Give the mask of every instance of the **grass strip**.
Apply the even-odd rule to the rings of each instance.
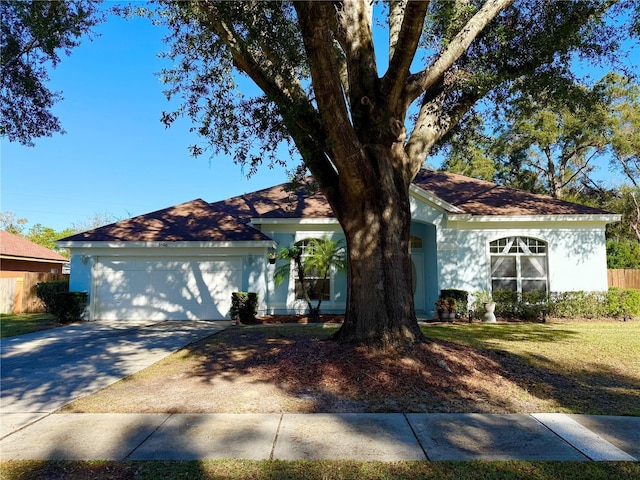
[[[161,478],[165,480],[180,479],[223,479],[238,480],[255,479],[276,480],[299,479],[337,480],[348,479],[468,479],[472,480],[515,479],[535,479],[539,480],[580,479],[625,480],[640,477],[640,463],[626,462],[543,462],[508,461],[500,462],[477,461],[467,462],[369,462],[347,461],[284,461],[209,460],[203,461],[168,462],[162,461],[137,462],[77,461],[10,461],[0,462],[2,478],[8,480],[45,480],[49,479],[82,480],[90,478],[96,480],[118,479],[153,480]]]
[[[0,338],[10,337],[53,328],[59,326],[57,320],[53,315],[45,313],[28,313],[26,314],[0,314]]]

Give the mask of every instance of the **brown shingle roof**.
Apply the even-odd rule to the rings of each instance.
[[[268,240],[268,237],[244,222],[239,222],[232,216],[201,199],[191,201],[147,214],[120,221],[116,223],[67,237],[63,241],[138,241],[142,242],[163,241],[251,241]]]
[[[211,205],[215,210],[225,212],[229,215],[245,219],[265,217],[266,218],[319,218],[334,217],[333,212],[324,195],[320,192],[308,194],[305,188],[300,188],[294,191],[289,191],[286,184],[281,184],[276,186],[224,200]]]
[[[335,217],[323,193],[307,194],[304,188],[293,191],[286,190],[287,184],[281,184],[273,187],[219,201],[211,204],[199,199],[115,223],[66,238],[64,241],[247,241],[270,240],[267,236],[248,224],[252,218],[318,218]],[[501,186],[488,182],[450,173],[422,170],[415,179],[414,185],[456,207],[466,214],[494,216],[608,214],[605,211]]]
[[[462,210],[465,214],[488,216],[554,215],[599,215],[611,213],[603,210],[560,200],[544,195],[535,194],[502,186],[489,182],[446,172],[439,172],[423,169],[419,173],[414,181],[415,185],[450,204]]]
[[[13,257],[21,259],[34,260],[43,260],[63,263],[67,263],[69,260],[61,255],[47,248],[32,242],[22,237],[0,230],[0,255],[4,257]]]

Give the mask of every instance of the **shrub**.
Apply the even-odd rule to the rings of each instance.
[[[456,314],[467,317],[466,316],[468,312],[468,292],[464,290],[452,289],[442,289],[440,292],[440,299],[451,299],[455,300],[455,308]]]
[[[87,292],[60,292],[55,295],[55,305],[53,313],[58,319],[59,323],[67,323],[80,320],[87,304]]]
[[[548,308],[549,314],[555,317],[566,318],[597,318],[609,316],[607,309],[607,292],[594,292],[577,291],[573,292],[555,292],[550,295]]]
[[[496,304],[495,316],[510,319],[515,318],[528,321],[534,321],[542,319],[548,306],[548,300],[545,292],[528,292],[524,293],[520,296],[517,292],[504,290],[498,290],[493,293],[493,297]]]
[[[545,314],[559,318],[623,318],[628,319],[640,316],[640,290],[634,289],[622,289],[612,287],[606,292],[587,292],[583,291],[563,292],[553,292],[548,295],[542,292],[531,292],[522,294],[521,299],[517,292],[500,290],[493,292],[493,299],[496,303],[495,315],[501,318],[526,320],[533,321],[543,318]],[[483,312],[481,299],[490,295],[480,292],[477,296],[474,312],[475,318],[481,318]]]
[[[232,303],[230,312],[231,316],[231,319],[237,323],[244,324],[256,323],[256,316],[258,300],[258,296],[257,293],[251,292],[232,292]]]
[[[36,284],[35,289],[36,296],[43,302],[46,312],[54,314],[56,299],[56,294],[64,292],[69,292],[69,281],[62,281],[44,282]]]
[[[56,281],[39,283],[35,287],[36,294],[43,303],[47,312],[55,316],[60,323],[68,323],[80,319],[84,311],[87,301],[87,294],[84,292],[69,292],[69,281]]]
[[[623,289],[611,287],[607,294],[607,300],[606,304],[608,316],[620,318],[620,317],[627,318],[637,317],[640,316],[640,290],[636,289]]]
[[[517,318],[519,309],[518,306],[519,302],[518,293],[516,292],[505,290],[497,290],[493,292],[493,299],[496,304],[495,315],[501,318]]]

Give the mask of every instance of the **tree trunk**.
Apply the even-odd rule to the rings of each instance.
[[[341,342],[366,344],[384,348],[408,347],[424,339],[416,319],[412,288],[412,274],[410,252],[410,225],[411,221],[408,184],[398,172],[390,173],[388,169],[382,169],[374,177],[367,179],[370,183],[366,194],[358,196],[349,196],[349,204],[337,206],[337,212],[347,240],[348,260],[348,283],[347,302],[344,324],[333,338]]]

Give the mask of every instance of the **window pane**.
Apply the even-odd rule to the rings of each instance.
[[[522,293],[529,292],[541,292],[546,293],[546,280],[522,280]]]
[[[492,256],[491,261],[491,271],[492,277],[516,277],[516,257],[504,257]]]
[[[503,238],[494,241],[490,243],[490,252],[493,253],[503,253],[503,252],[509,241],[509,239],[507,238]]]
[[[494,292],[497,290],[517,291],[517,281],[514,279],[492,279],[492,291]]]
[[[422,249],[423,247],[423,242],[421,237],[417,236],[411,236],[410,240],[410,244],[412,249]]]
[[[546,277],[546,262],[544,257],[525,257],[521,257],[521,261],[522,277]]]

